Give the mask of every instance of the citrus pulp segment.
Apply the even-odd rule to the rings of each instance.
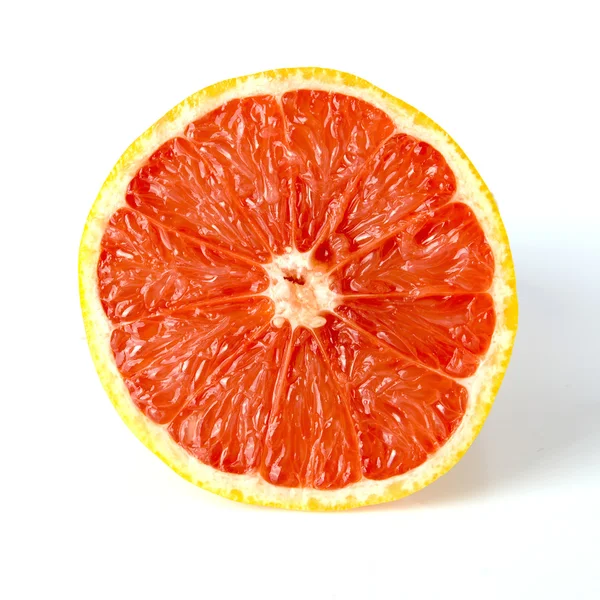
[[[140,439],[177,471],[195,483],[232,499],[291,508],[338,509],[396,499],[423,487],[454,465],[476,436],[490,408],[508,362],[516,328],[516,299],[514,273],[507,238],[493,199],[472,165],[448,135],[417,111],[354,76],[322,69],[294,69],[269,72],[218,84],[189,97],[136,141],[115,166],[90,213],[80,249],[80,290],[88,340],[99,374],[119,413]]]

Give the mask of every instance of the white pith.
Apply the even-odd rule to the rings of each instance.
[[[332,508],[373,503],[402,496],[422,487],[446,471],[466,449],[481,425],[494,398],[493,388],[496,374],[505,367],[515,335],[506,323],[507,306],[513,301],[511,284],[512,268],[504,269],[507,249],[501,241],[504,233],[489,200],[487,190],[468,160],[460,154],[448,135],[415,120],[415,115],[389,99],[381,90],[361,84],[349,86],[343,80],[333,81],[330,75],[321,77],[317,68],[311,78],[303,72],[279,78],[263,74],[240,80],[233,86],[216,95],[203,97],[205,90],[186,100],[144,135],[125,153],[102,189],[88,219],[81,251],[80,276],[82,300],[89,344],[104,385],[122,417],[141,440],[179,473],[202,487],[239,500],[297,508]],[[110,346],[112,326],[104,313],[99,298],[96,268],[102,235],[112,214],[125,205],[125,192],[130,180],[153,152],[165,141],[182,133],[186,125],[231,99],[263,93],[278,96],[292,89],[321,89],[357,96],[386,112],[395,123],[398,131],[410,134],[430,144],[442,154],[455,174],[457,183],[456,199],[468,205],[478,218],[494,255],[496,270],[490,292],[494,300],[496,315],[496,328],[488,351],[474,376],[458,381],[469,391],[469,402],[461,424],[447,442],[422,465],[404,474],[380,481],[365,479],[336,491],[280,487],[268,483],[257,474],[235,475],[222,472],[202,463],[188,453],[171,438],[166,429],[145,417],[133,403],[115,362]],[[265,294],[273,300],[276,310],[275,319],[287,319],[294,326],[320,327],[320,311],[333,309],[339,300],[330,290],[326,281],[308,269],[305,276],[314,277],[310,287],[314,297],[300,310],[298,292],[289,287],[296,285],[283,279],[285,269],[307,267],[308,255],[292,251],[263,266],[271,278],[271,285]]]
[[[302,253],[294,249],[288,248],[285,254],[275,256],[272,262],[263,266],[270,278],[270,286],[263,294],[271,299],[275,308],[275,314],[271,322],[277,327],[281,327],[285,321],[289,321],[292,329],[301,326],[312,329],[319,328],[327,322],[323,315],[323,311],[333,311],[340,302],[340,298],[330,289],[328,276],[324,271],[314,267],[311,261],[309,252]],[[303,280],[302,284],[296,283],[285,278],[289,276]]]

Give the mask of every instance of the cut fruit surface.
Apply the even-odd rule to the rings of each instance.
[[[186,99],[137,140],[114,167],[89,215],[80,250],[80,289],[87,336],[99,375],[119,413],[138,437],[177,472],[202,487],[236,500],[299,509],[339,509],[397,499],[425,486],[453,466],[470,445],[485,420],[506,369],[516,331],[517,309],[514,271],[506,235],[493,198],[470,162],[447,134],[418,111],[358,78],[334,71],[310,68],[273,71],[217,84]]]

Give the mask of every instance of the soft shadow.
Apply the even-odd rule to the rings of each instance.
[[[413,496],[370,510],[397,510],[420,506],[460,502],[476,497],[553,485],[564,485],[565,476],[572,475],[576,469],[589,469],[600,456],[600,393],[592,378],[596,379],[598,371],[594,364],[597,351],[597,334],[590,330],[597,327],[597,295],[592,281],[567,282],[560,274],[532,265],[519,271],[520,326],[510,366],[493,409],[480,435],[466,455],[448,474]]]

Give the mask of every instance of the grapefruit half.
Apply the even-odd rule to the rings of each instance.
[[[80,248],[79,275],[82,310],[91,353],[102,383],[121,417],[142,442],[183,477],[208,490],[238,501],[297,509],[341,509],[393,500],[419,490],[450,469],[463,455],[483,425],[507,367],[517,327],[516,281],[508,241],[496,204],[477,171],[450,136],[420,112],[358,77],[332,70],[305,68],[277,70],[221,82],[190,96],[163,117],[130,146],[112,170],[89,213]]]

